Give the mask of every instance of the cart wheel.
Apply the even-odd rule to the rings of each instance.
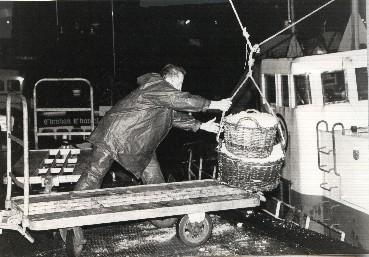
[[[189,246],[198,246],[205,242],[210,238],[212,231],[213,226],[212,223],[211,218],[206,214],[205,213],[205,218],[203,221],[199,222],[195,222],[191,223],[187,214],[180,221],[177,226],[177,234],[179,237],[183,242],[185,244]]]
[[[75,235],[75,230],[73,229],[71,229],[67,231],[66,240],[66,244],[67,256],[70,257],[78,257],[80,256],[83,249],[84,242],[79,238]],[[81,231],[82,233],[82,228]]]
[[[163,219],[157,219],[149,221],[156,227],[159,228],[166,228],[174,226],[174,224],[179,220],[176,218],[165,218]]]

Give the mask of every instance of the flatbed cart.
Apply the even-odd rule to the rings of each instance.
[[[10,130],[10,115],[7,116],[7,142],[10,147],[12,140],[24,146],[24,162],[23,169],[24,175],[22,181],[11,175],[11,160],[7,162],[7,193],[5,203],[5,210],[0,211],[0,232],[5,229],[18,231],[31,242],[35,242],[28,230],[52,230],[59,229],[61,237],[65,241],[67,250],[69,256],[80,256],[85,241],[81,227],[92,225],[128,221],[160,218],[176,216],[180,218],[177,224],[177,235],[184,243],[190,246],[197,246],[207,241],[211,235],[212,229],[212,221],[206,213],[225,210],[257,207],[260,203],[260,195],[229,186],[215,180],[201,180],[160,184],[113,188],[68,192],[30,195],[30,178],[28,160],[28,132],[27,104],[24,97],[20,95],[22,99],[23,111],[23,141],[11,135]],[[23,196],[11,197],[12,185],[11,180],[22,187],[24,192]],[[10,109],[11,96],[7,102]]]

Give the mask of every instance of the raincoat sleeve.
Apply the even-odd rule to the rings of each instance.
[[[201,124],[201,122],[195,119],[190,115],[186,113],[174,111],[173,124],[174,127],[179,128],[184,130],[196,132],[200,128]]]
[[[202,97],[178,90],[173,87],[167,82],[164,81],[160,83],[153,86],[148,90],[142,94],[142,97],[150,102],[155,105],[165,107],[179,111],[196,112],[206,111],[210,105],[210,101]]]

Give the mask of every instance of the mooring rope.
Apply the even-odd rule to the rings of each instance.
[[[332,0],[321,6],[315,10],[304,16],[297,21],[288,26],[280,31],[271,36],[260,43],[259,42],[259,46],[263,45],[264,44],[275,37],[299,23],[312,15],[335,1],[337,0]],[[231,1],[233,0],[228,0]]]

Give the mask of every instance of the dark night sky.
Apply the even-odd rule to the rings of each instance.
[[[230,6],[228,2],[212,4],[141,8],[137,0],[114,1],[115,21],[115,33],[116,73],[113,77],[111,1],[58,1],[58,27],[56,23],[56,2],[13,2],[11,39],[0,39],[0,68],[14,68],[20,70],[25,79],[25,97],[31,97],[33,85],[40,79],[47,77],[83,77],[91,81],[94,88],[95,105],[109,105],[111,96],[115,102],[136,87],[135,78],[145,72],[158,71],[164,64],[171,62],[183,65],[188,72],[183,89],[211,99],[229,96],[243,73],[244,57],[244,38]],[[258,43],[281,29],[287,16],[287,0],[233,0],[242,21],[249,31],[252,43]],[[318,36],[326,19],[326,31],[343,32],[350,13],[350,0],[338,0],[331,5],[297,26],[298,37],[303,40]],[[201,132],[193,135],[177,131],[170,134],[164,143],[163,149],[172,149],[177,152],[182,142],[205,138],[210,136]],[[329,0],[295,0],[296,20]],[[198,118],[206,120],[210,117],[204,116]],[[190,20],[189,24],[185,24],[185,20]],[[3,1],[0,6],[5,6]],[[211,137],[209,142],[215,138]]]
[[[137,1],[114,1],[115,19],[115,31],[116,73],[114,86],[111,82],[113,78],[111,1],[58,1],[58,19],[59,25],[57,29],[55,10],[56,2],[13,2],[13,25],[11,53],[16,56],[32,56],[37,60],[28,66],[21,62],[20,66],[28,75],[26,79],[32,86],[33,80],[52,75],[63,76],[81,76],[92,80],[98,95],[108,97],[107,89],[114,87],[115,96],[124,95],[135,87],[135,78],[144,72],[159,71],[164,64],[171,62],[183,65],[188,71],[184,89],[209,97],[229,95],[243,72],[244,52],[244,40],[229,3],[142,8]],[[253,43],[259,42],[282,28],[283,22],[287,17],[287,0],[235,0],[234,2],[243,23],[249,31]],[[298,26],[298,36],[302,39],[318,36],[323,23],[327,19],[326,30],[343,32],[349,16],[350,8],[350,1],[338,0],[329,7],[323,10]],[[295,0],[296,19],[300,17],[327,1],[321,0]],[[189,24],[185,24],[185,20],[190,20]]]

